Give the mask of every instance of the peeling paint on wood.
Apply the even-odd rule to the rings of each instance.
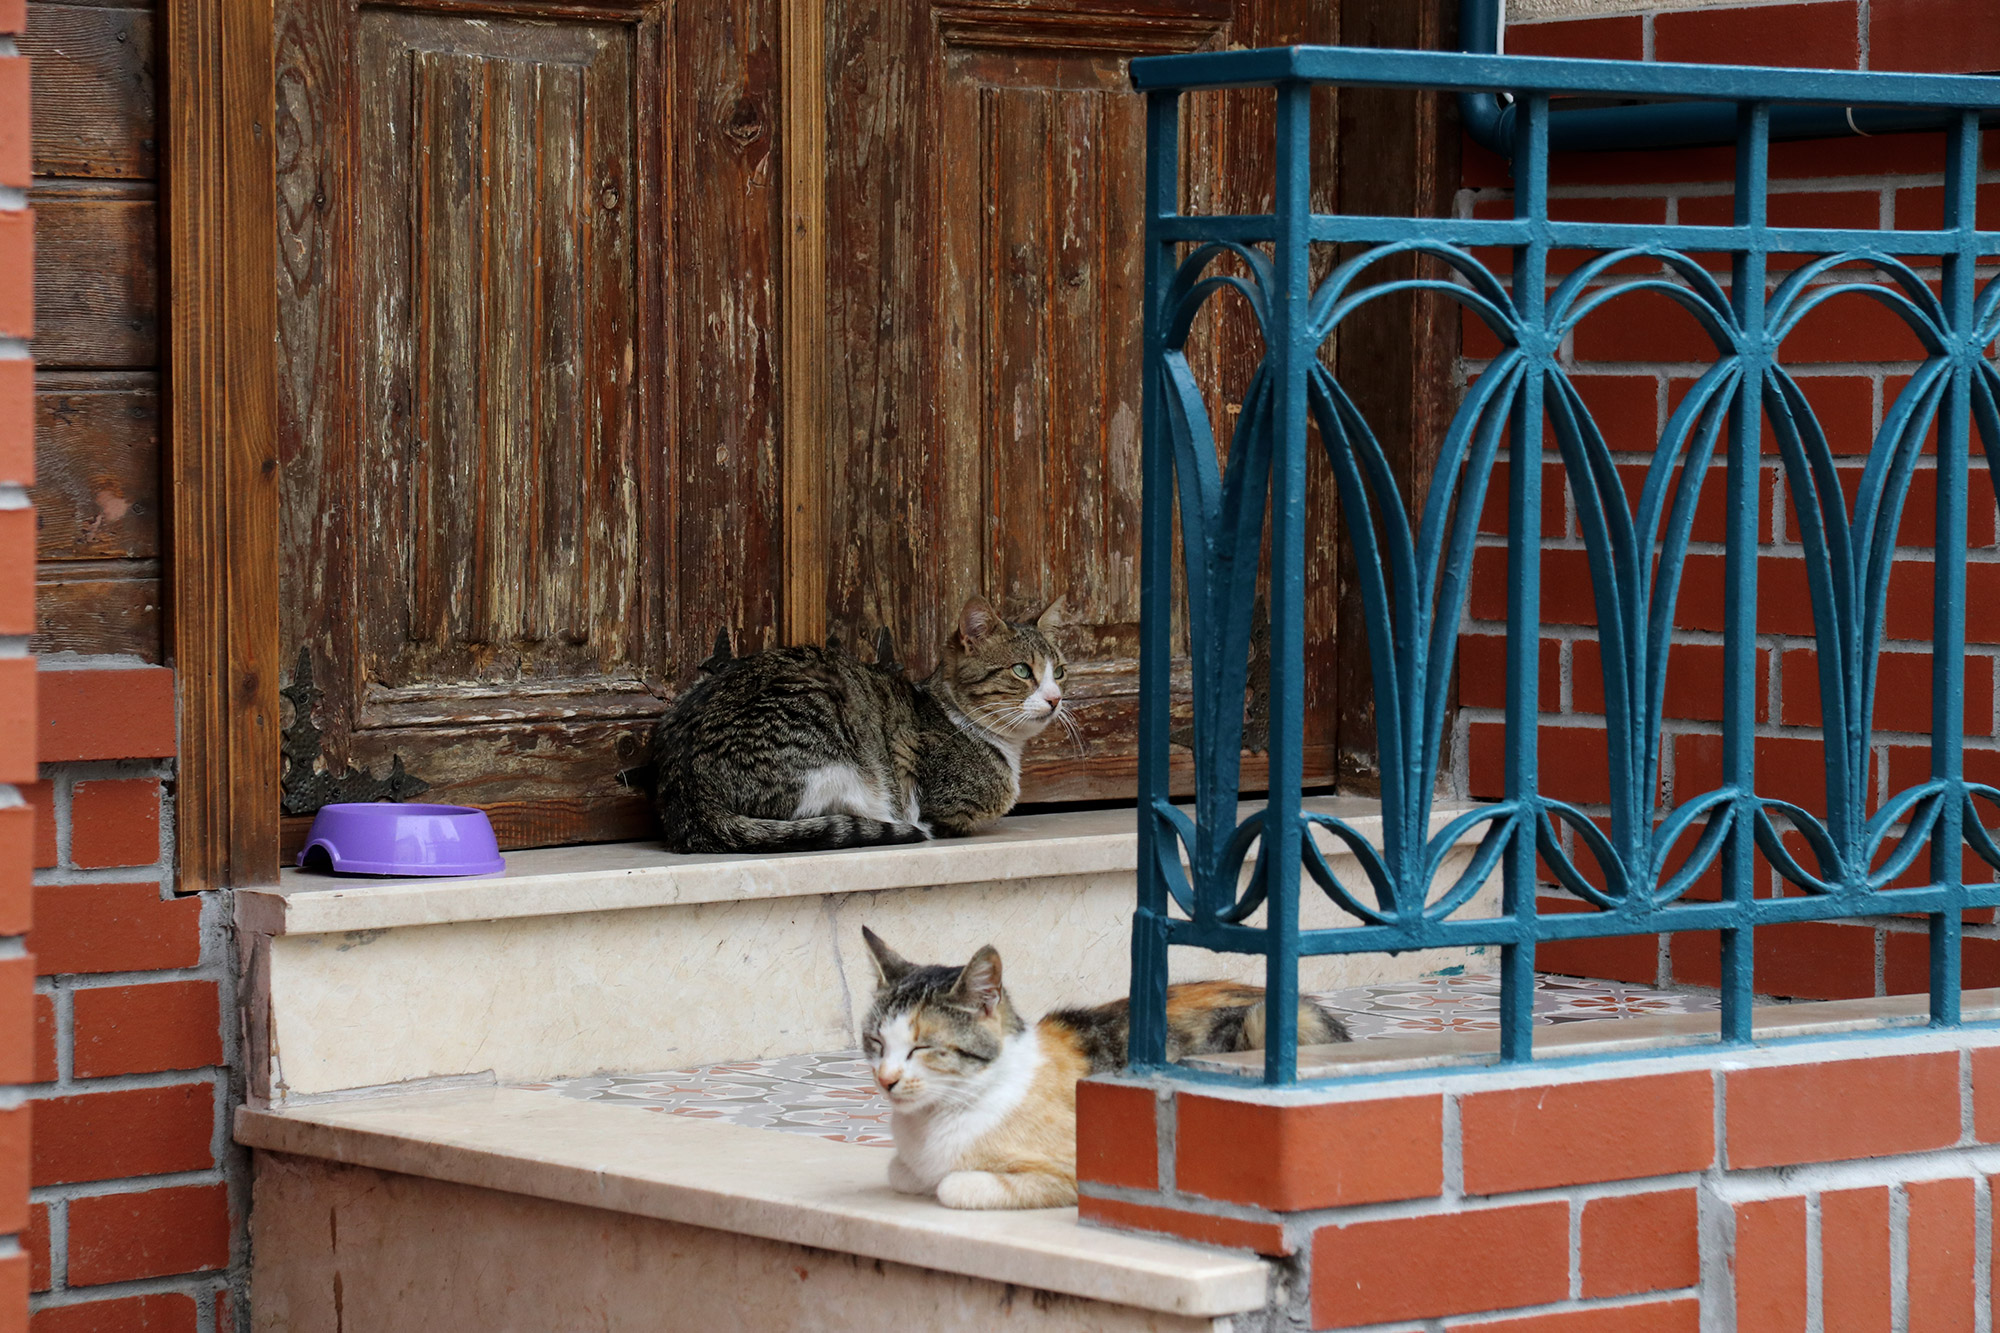
[[[505,847],[646,835],[644,796],[621,782],[667,698],[692,674],[715,624],[770,626],[777,588],[772,351],[776,195],[770,184],[773,64],[769,5],[527,4],[475,10],[449,1],[356,9],[340,0],[279,0],[277,132],[281,310],[281,454],[285,488],[284,653],[306,652],[319,690],[320,764],[331,773],[420,773],[431,798],[486,807]]]
[[[420,2],[355,8],[344,0],[278,0],[278,178],[285,557],[284,653],[309,652],[329,768],[387,773],[396,754],[443,799],[487,806],[508,845],[646,835],[644,799],[629,783],[649,721],[712,653],[718,625],[738,655],[774,645],[783,619],[850,646],[889,626],[876,655],[925,674],[963,596],[983,591],[1016,619],[1068,594],[1069,689],[1084,745],[1048,734],[1024,758],[1026,800],[1106,798],[1132,791],[1137,668],[1139,214],[1142,106],[1123,78],[1131,54],[1339,39],[1347,15],[1392,11],[1402,0],[960,0],[899,5],[831,0],[783,29],[813,52],[782,50],[776,0]],[[1330,483],[1308,495],[1318,593],[1308,610],[1308,778],[1331,779],[1343,696],[1353,736],[1366,724],[1366,662],[1336,650],[1338,522]],[[1268,209],[1271,109],[1259,98],[1189,98],[1190,208],[1230,212]],[[819,365],[826,383],[800,439],[779,440],[783,218],[821,186],[825,277],[795,262],[785,302],[811,302],[825,357],[794,347],[791,366]],[[1217,308],[1201,335],[1219,423],[1260,353],[1245,313]],[[1328,133],[1314,174],[1318,206],[1332,208],[1348,168],[1378,170],[1380,154],[1346,153]],[[822,116],[824,161],[786,159],[779,132]],[[788,538],[782,499],[816,487],[812,512]],[[1337,123],[1350,139],[1379,130],[1373,109]],[[816,108],[795,75],[809,65],[826,71]]]
[[[864,0],[828,0],[827,47],[829,317],[835,370],[828,405],[828,622],[844,640],[870,625],[894,625],[914,673],[928,672],[955,608],[969,592],[985,592],[1011,618],[1031,617],[1060,594],[1070,609],[1059,638],[1072,664],[1068,685],[1084,748],[1052,729],[1023,756],[1024,801],[1130,796],[1134,788],[1137,666],[1143,100],[1127,86],[1124,61],[1133,55],[1336,37],[1333,1],[1141,0],[883,6]],[[1212,99],[1189,107],[1189,133],[1207,142],[1201,173],[1187,183],[1192,206],[1233,211],[1244,188],[1267,190],[1270,117]],[[1206,373],[1239,392],[1260,350],[1240,318],[1215,322]],[[1318,700],[1310,718],[1316,756],[1331,755],[1331,700]],[[1317,653],[1332,656],[1332,605],[1317,609],[1309,630]]]

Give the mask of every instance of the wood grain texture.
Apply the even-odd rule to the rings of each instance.
[[[37,567],[36,630],[30,641],[30,652],[130,655],[152,664],[163,662],[162,625],[163,592],[159,560],[92,560],[39,562]]]
[[[159,322],[160,318],[159,215],[152,185],[141,183],[44,182],[28,193],[36,218],[36,335],[31,346],[40,368],[153,368],[160,363]]]
[[[149,8],[34,3],[26,31],[18,40],[20,51],[31,59],[33,114],[33,171],[40,176],[150,179],[158,175],[157,148],[154,15]]]
[[[30,492],[38,517],[38,556],[42,561],[149,558],[161,555],[160,400],[157,375],[152,372],[42,372],[36,378],[36,420],[37,482]]]
[[[642,181],[635,84],[660,96],[657,34],[651,26],[487,15],[474,21],[433,7],[353,11],[308,1],[282,7],[279,41],[282,406],[288,589],[284,650],[312,668],[313,754],[296,757],[306,774],[409,773],[432,799],[517,805],[542,796],[565,804],[546,821],[512,817],[508,827],[556,842],[608,835],[616,800],[577,801],[579,765],[614,773],[630,765],[600,719],[655,715],[653,587],[661,583],[657,456],[645,450],[658,375],[636,250],[660,223]]]
[[[288,665],[287,736],[299,736],[299,796],[401,771],[430,798],[485,806],[509,847],[636,836],[646,830],[643,799],[617,776],[638,765],[651,722],[724,626],[750,644],[775,637],[783,559],[778,430],[780,208],[776,5],[405,4],[356,10],[339,0],[282,0],[277,9],[280,415],[285,521],[283,642]]]
[[[367,703],[461,685],[569,682],[587,694],[615,681],[644,693],[636,620],[642,531],[632,397],[621,385],[635,359],[635,256],[629,204],[633,158],[630,32],[612,25],[469,25],[454,17],[377,10],[360,19],[360,199],[358,288],[362,419],[347,496],[368,539],[356,575],[374,601],[358,624],[349,676],[363,688],[363,726],[387,722],[367,715]]]
[[[1142,112],[1122,73],[1130,53],[1339,39],[1334,0],[989,0],[887,7],[858,0],[695,1],[668,9],[536,0],[422,0],[357,10],[340,0],[279,0],[276,145],[281,362],[277,435],[284,479],[283,662],[303,648],[319,695],[305,702],[322,772],[380,776],[398,764],[434,798],[488,806],[509,846],[635,835],[642,806],[618,776],[641,762],[638,737],[724,628],[741,650],[889,627],[915,671],[926,670],[960,598],[984,590],[1018,618],[1067,593],[1074,623],[1062,630],[1085,752],[1046,736],[1026,758],[1027,800],[1129,795],[1136,716],[1138,279]],[[1189,206],[1230,212],[1269,208],[1271,111],[1256,97],[1189,99]],[[1307,780],[1333,778],[1338,695],[1352,683],[1337,635],[1339,516],[1318,474],[1310,498]],[[1242,310],[1205,315],[1198,354],[1224,435],[1261,349]],[[1316,202],[1329,208],[1347,167],[1328,132],[1316,161]],[[1409,363],[1390,398],[1438,362]]]
[[[791,643],[819,643],[826,635],[828,457],[822,406],[828,389],[826,205],[825,0],[781,0],[782,103],[780,148],[784,172],[782,271],[782,454],[784,571],[783,576],[784,640]]]
[[[274,408],[275,341],[272,33],[268,8],[248,0],[165,0],[160,11],[168,120],[165,284],[169,305],[168,474],[172,513],[170,640],[180,693],[179,779],[176,803],[178,888],[185,891],[276,882],[278,836],[278,506]]]
[[[916,672],[927,670],[961,599],[981,591],[1018,619],[1065,595],[1071,622],[1059,636],[1073,665],[1069,693],[1087,748],[1050,733],[1024,759],[1023,801],[1130,796],[1135,772],[1143,101],[1128,90],[1124,62],[1132,55],[1335,37],[1332,1],[1291,3],[1043,0],[1028,4],[972,2],[883,8],[857,0],[827,0],[829,335],[836,367],[824,409],[830,459],[828,622],[847,640],[889,624]],[[1187,112],[1190,207],[1225,210],[1269,195],[1271,117],[1255,96],[1201,101]],[[1215,385],[1217,426],[1224,433],[1262,347],[1242,310],[1210,316],[1193,355]],[[1308,728],[1314,764],[1332,755],[1332,712],[1326,690],[1314,697]],[[1310,632],[1321,661],[1333,655],[1332,595],[1314,608]]]
[[[740,627],[739,651],[755,650],[779,641],[782,632],[783,498],[779,445],[783,407],[779,394],[783,211],[782,165],[778,151],[781,90],[779,13],[769,0],[733,4],[710,2],[677,6],[672,19],[674,164],[665,204],[679,221],[665,297],[677,352],[667,369],[678,408],[671,445],[676,462],[666,505],[674,527],[674,595],[663,616],[673,685],[685,684],[723,626]]]

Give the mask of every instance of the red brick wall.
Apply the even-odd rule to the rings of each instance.
[[[34,927],[28,941],[39,977],[35,995],[33,1199],[25,1245],[32,1264],[36,1333],[91,1329],[224,1333],[237,1327],[231,1300],[243,1247],[240,1154],[229,1144],[234,1008],[222,895],[176,895],[170,862],[175,709],[173,672],[117,659],[71,659],[43,666],[40,696],[41,777],[33,789]]]
[[[33,223],[25,192],[30,179],[27,70],[13,40],[24,30],[24,14],[20,0],[0,0],[0,1333],[27,1328],[29,1261],[19,1242],[28,1225],[31,1111],[21,1089],[32,1080],[32,964],[23,941],[31,920],[32,812],[23,790],[36,779],[36,677],[27,643],[34,627],[35,522],[27,491],[34,481],[32,363],[27,359],[33,312]]]
[[[26,931],[30,866],[34,924],[23,956],[0,947],[0,1061],[7,1058],[15,1008],[34,1038],[0,1080],[28,1084],[35,1132],[27,1143],[25,1112],[0,1111],[0,1234],[23,1231],[21,1253],[0,1252],[0,1280],[32,1291],[32,1333],[232,1333],[248,1319],[242,1294],[247,1171],[227,1132],[235,1095],[233,966],[226,895],[178,896],[171,862],[176,721],[174,673],[158,664],[160,508],[155,266],[151,237],[157,135],[166,126],[152,102],[151,7],[141,3],[97,10],[45,3],[27,11],[37,62],[33,87],[10,44],[0,47],[0,758],[33,743],[41,762],[0,776],[19,783],[29,805],[6,809],[10,789],[0,786],[0,937]],[[30,415],[31,363],[5,359],[27,348],[27,214],[8,205],[26,185],[44,210],[41,319],[42,414]],[[24,501],[31,463],[39,463],[42,557],[47,564],[39,625],[29,623],[36,525]],[[20,650],[33,630],[41,657],[37,691],[9,678]],[[0,0],[0,32],[22,31],[21,0]],[[11,1182],[25,1171],[27,1210],[6,1203]],[[24,119],[30,95],[38,113],[31,161]],[[145,226],[110,223],[144,214]]]
[[[2000,26],[1986,0],[1816,0],[1810,3],[1680,9],[1509,26],[1505,46],[1512,53],[1965,72],[2000,69]],[[1775,446],[1769,439],[1759,507],[1766,546],[1759,573],[1758,789],[1824,811],[1818,684],[1800,536]],[[1545,474],[1542,690],[1545,726],[1541,751],[1544,788],[1601,815],[1608,797],[1603,695],[1586,558],[1575,504],[1557,465]],[[1661,298],[1632,297],[1584,321],[1566,354],[1576,383],[1636,486],[1669,413],[1712,354],[1693,320]],[[1771,157],[1773,221],[1890,229],[1938,225],[1942,207],[1942,137],[1932,134],[1775,145]],[[1662,790],[1668,805],[1720,785],[1722,575],[1721,468],[1708,481],[1675,621],[1679,634],[1668,673]],[[1852,486],[1872,437],[1919,352],[1899,321],[1860,297],[1823,306],[1787,340],[1783,357],[1818,412]],[[1923,460],[1903,517],[1874,722],[1873,789],[1877,800],[1928,775],[1930,636],[1929,549],[1934,521],[1931,460]],[[1716,150],[1565,155],[1553,163],[1552,209],[1558,216],[1640,222],[1726,222],[1731,206],[1733,152]],[[1763,993],[1808,998],[1844,998],[1924,990],[1928,965],[1921,920],[1901,924],[1801,923],[1757,932],[1757,986]],[[1485,799],[1502,794],[1505,489],[1490,504],[1462,648],[1460,741],[1467,795]],[[2000,778],[2000,717],[1993,702],[2000,661],[2000,527],[1988,469],[1975,461],[1972,483],[1967,773],[1976,780]],[[1720,968],[1714,934],[1550,945],[1537,955],[1542,969],[1649,982],[1717,983]],[[1510,213],[1509,175],[1498,158],[1468,144],[1462,210],[1478,216]],[[1964,946],[1967,986],[2000,986],[2000,930],[1981,912]],[[1481,325],[1466,325],[1467,374],[1474,377],[1496,346]],[[1573,857],[1590,874],[1590,858],[1565,831]],[[2000,165],[2000,139],[1988,136],[1987,163]],[[1552,896],[1550,911],[1577,906]]]
[[[1730,1327],[1756,1333],[1888,1328],[1892,1290],[1907,1302],[1909,1330],[1968,1330],[1991,1297],[1991,1260],[1976,1240],[1991,1211],[2000,1129],[2000,1046],[1994,1037],[1910,1036],[1717,1055],[1712,1052],[1570,1070],[1478,1071],[1276,1095],[1098,1079],[1079,1088],[1080,1215],[1096,1225],[1173,1235],[1284,1259],[1289,1269],[1285,1313],[1304,1328],[1525,1333],[1686,1333]],[[1500,1313],[1505,1322],[1459,1322]]]

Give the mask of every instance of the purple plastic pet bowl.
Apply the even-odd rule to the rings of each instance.
[[[494,874],[505,869],[488,816],[479,809],[455,805],[382,803],[328,803],[317,812],[308,841],[296,861],[303,868],[316,851],[323,852],[334,873],[403,876],[448,876]]]

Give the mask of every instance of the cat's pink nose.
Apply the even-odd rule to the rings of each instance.
[[[884,1092],[892,1091],[901,1080],[902,1076],[900,1069],[894,1070],[883,1069],[875,1071],[876,1080]]]

